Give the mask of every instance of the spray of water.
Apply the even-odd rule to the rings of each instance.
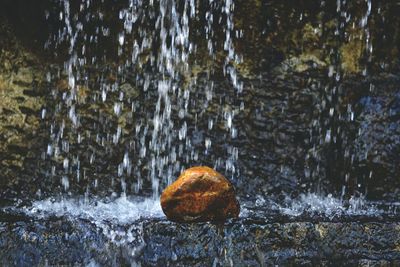
[[[232,86],[233,96],[242,94],[243,86],[236,67],[243,61],[234,46],[234,36],[239,39],[243,33],[234,29],[234,2],[230,0],[218,3],[211,0],[200,10],[198,1],[179,2],[174,0],[149,1],[131,0],[119,7],[117,19],[110,22],[106,18],[112,12],[106,9],[106,4],[85,0],[72,3],[68,0],[59,0],[59,14],[60,29],[50,41],[56,49],[67,45],[67,57],[63,72],[49,73],[49,81],[66,79],[64,91],[60,92],[59,82],[54,92],[61,99],[55,110],[54,119],[50,128],[51,141],[48,145],[46,157],[53,162],[51,175],[61,180],[63,191],[70,194],[76,191],[73,187],[85,185],[87,195],[104,185],[111,187],[111,192],[121,192],[121,196],[141,192],[150,182],[153,198],[157,199],[161,189],[170,183],[186,166],[206,164],[199,159],[211,156],[213,143],[212,135],[202,136],[196,126],[200,120],[207,120],[209,134],[213,129],[214,122],[222,121],[228,134],[225,157],[216,157],[213,167],[220,168],[225,167],[226,173],[231,173],[234,180],[237,176],[238,148],[229,143],[238,136],[238,130],[234,125],[234,120],[240,109],[232,104],[235,100],[229,96],[224,97],[227,105],[218,107],[218,111],[208,114],[207,110],[197,111],[219,100],[214,98],[214,82],[208,78],[204,85],[205,99],[193,99],[198,89],[196,68],[210,76],[220,69]],[[205,62],[216,61],[221,53],[225,55],[222,68],[196,62],[202,52],[197,41],[204,33],[209,57]],[[109,179],[97,176],[99,164],[104,164],[104,157],[110,169],[114,165],[114,172],[108,172]],[[207,21],[204,32],[191,32],[191,25],[199,20],[202,15]],[[215,34],[222,31],[224,36],[223,44],[219,44]],[[107,48],[106,42],[115,43],[116,53]],[[88,114],[87,105],[93,106],[92,113]],[[217,18],[223,25],[222,29],[215,23]],[[125,129],[130,122],[134,131]],[[113,159],[118,159],[119,163],[115,164]]]

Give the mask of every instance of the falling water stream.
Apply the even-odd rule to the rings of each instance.
[[[93,173],[87,173],[82,165],[82,151],[72,152],[70,148],[74,145],[78,147],[86,140],[94,140],[101,150],[112,150],[113,146],[126,148],[112,156],[116,159],[120,159],[120,164],[113,166],[117,177],[111,178],[113,186],[119,180],[118,186],[123,194],[141,191],[144,180],[150,181],[154,199],[157,199],[161,189],[171,182],[185,167],[199,163],[199,154],[207,153],[213,143],[213,139],[200,136],[188,136],[188,131],[197,127],[197,121],[208,115],[208,128],[211,133],[214,123],[224,123],[224,127],[232,139],[237,136],[237,129],[232,122],[239,108],[231,105],[222,106],[216,115],[210,115],[203,111],[198,112],[198,108],[207,108],[208,103],[213,99],[213,83],[210,79],[201,90],[206,90],[206,99],[192,99],[191,95],[195,89],[197,79],[192,74],[197,66],[194,58],[199,48],[191,39],[200,33],[190,33],[190,24],[199,19],[195,1],[178,5],[173,1],[148,2],[131,1],[119,11],[119,22],[122,26],[117,35],[117,55],[113,54],[112,59],[106,57],[106,50],[102,57],[88,52],[94,46],[99,46],[102,38],[109,39],[116,36],[110,34],[110,27],[102,25],[103,15],[101,11],[93,12],[92,1],[81,1],[77,10],[73,10],[69,1],[60,1],[59,19],[61,23],[61,27],[51,40],[57,46],[67,43],[68,47],[68,58],[64,65],[67,81],[66,92],[62,92],[62,100],[56,110],[55,119],[50,127],[51,141],[47,149],[47,157],[62,161],[62,169],[54,164],[52,172],[57,177],[62,177],[61,182],[65,192],[74,189],[73,185],[83,179],[89,180],[86,193],[99,184]],[[234,65],[240,63],[240,56],[236,54],[233,42],[234,29],[233,20],[234,3],[227,1],[222,5],[210,1],[209,8],[206,12],[207,25],[205,30],[208,37],[207,43],[210,60],[216,57],[218,53],[226,54],[223,67],[223,74],[231,84],[235,94],[240,94],[243,88]],[[114,120],[116,127],[106,128],[96,124],[89,131],[84,127],[80,110],[87,101],[100,105],[112,105],[114,114],[92,114],[107,121]],[[225,171],[232,173],[232,179],[236,177],[237,148],[228,143],[225,158],[218,158],[212,163],[216,167],[225,166]],[[215,30],[213,24],[214,14],[226,14],[225,22],[219,17],[225,36],[222,51],[214,51],[218,45],[212,38]],[[98,72],[91,73],[87,70],[92,66],[98,69],[105,65],[112,72],[113,80],[103,77],[97,78]],[[134,130],[123,140],[124,123],[133,123]],[[89,157],[89,163],[95,166],[97,151],[92,151]],[[91,33],[87,29],[93,20],[97,24]],[[228,103],[235,101],[226,96],[224,100]],[[143,95],[143,100],[135,100],[138,94]],[[48,73],[49,80],[57,78]],[[154,29],[148,28],[148,24],[154,24]],[[211,69],[206,72],[213,73],[218,70]],[[88,88],[92,95],[86,96]],[[196,148],[194,143],[202,145]],[[98,79],[92,84],[92,79]]]

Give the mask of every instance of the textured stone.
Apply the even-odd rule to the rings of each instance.
[[[39,94],[45,91],[40,89],[45,87],[43,82],[44,72],[41,60],[35,55],[22,46],[20,42],[14,35],[7,22],[0,15],[0,111],[0,189],[0,199],[5,198],[11,198],[14,194],[28,195],[28,191],[32,194],[38,190],[31,185],[38,183],[32,182],[35,177],[32,172],[27,170],[32,166],[37,169],[38,161],[41,156],[42,148],[46,146],[44,145],[40,129],[41,124],[40,117],[40,112],[45,104],[45,98]],[[29,176],[24,174],[30,172]]]
[[[221,174],[210,168],[201,166],[202,167],[192,167],[183,172],[175,182],[165,189],[161,197],[161,207],[169,220],[181,222],[206,221],[222,221],[228,218],[234,217],[238,217],[240,208],[235,196],[235,192],[231,183]]]
[[[400,228],[399,217],[395,216],[392,221],[387,217],[335,217],[333,222],[321,217],[316,221],[308,217],[294,218],[271,215],[257,209],[256,213],[247,215],[235,221],[219,225],[207,223],[179,224],[157,219],[146,219],[130,225],[119,225],[114,222],[104,222],[97,224],[85,219],[62,217],[47,219],[40,219],[17,214],[3,213],[0,209],[0,266],[7,266],[131,266],[316,266],[398,266],[400,262],[399,242],[400,238]],[[112,237],[106,235],[114,232]]]

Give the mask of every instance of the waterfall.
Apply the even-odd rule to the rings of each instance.
[[[68,0],[54,1],[58,6],[59,28],[46,45],[61,49],[67,44],[67,54],[63,70],[53,74],[48,74],[49,80],[59,81],[57,85],[64,84],[64,92],[53,91],[61,101],[55,109],[54,119],[50,127],[51,141],[47,148],[47,158],[53,162],[51,174],[57,179],[61,178],[64,193],[78,192],[88,194],[101,186],[111,188],[111,192],[126,194],[136,194],[151,187],[153,198],[157,198],[161,189],[172,182],[183,169],[193,165],[209,165],[226,170],[235,180],[239,173],[236,163],[238,159],[238,148],[229,142],[237,137],[238,131],[234,124],[235,117],[240,111],[234,99],[244,91],[237,67],[242,61],[242,57],[235,50],[235,38],[241,38],[242,32],[234,28],[234,2],[230,0],[218,3],[211,0],[207,3],[192,1],[184,2],[172,0],[151,1],[129,0],[110,11],[107,4],[84,0],[72,3]],[[202,73],[211,76],[219,72],[225,76],[233,93],[216,100],[213,95],[214,82],[210,79],[200,86],[197,82],[197,74]],[[213,126],[222,123],[228,137],[226,146],[220,156],[210,155],[213,142]],[[204,19],[207,23],[203,31],[193,31],[193,25]],[[196,126],[206,120],[208,126],[207,137]],[[105,177],[98,177],[97,172],[99,163],[107,169]],[[223,101],[227,104],[208,111],[213,101]],[[204,99],[195,99],[197,90],[206,90]],[[224,35],[223,43],[216,37],[217,33]],[[106,110],[105,106],[112,106],[113,115]],[[92,125],[88,127],[82,120],[90,120]],[[223,67],[216,63],[223,59]],[[88,110],[88,104],[96,108]]]

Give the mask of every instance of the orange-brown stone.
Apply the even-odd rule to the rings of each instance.
[[[224,221],[228,218],[233,218],[238,217],[240,209],[239,203],[236,199],[234,187],[223,175],[208,167],[200,166],[190,168],[186,170],[180,175],[178,179],[164,190],[161,196],[161,207],[169,220],[180,222],[220,221]]]

